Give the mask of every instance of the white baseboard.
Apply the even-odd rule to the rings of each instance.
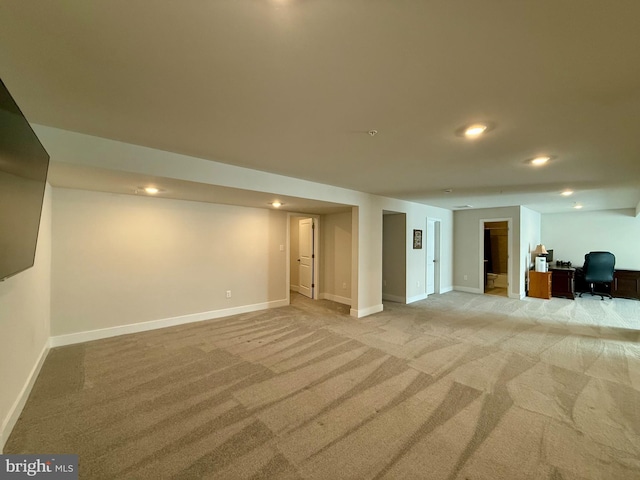
[[[419,295],[407,298],[407,299],[406,303],[409,304],[418,301],[426,299],[429,296],[425,293]]]
[[[360,318],[383,311],[383,304],[379,304],[365,309],[359,309],[361,310],[351,308],[350,312],[350,316],[352,316],[356,318]]]
[[[383,293],[381,298],[385,301],[389,301],[399,303],[405,304],[406,302],[406,297],[402,296],[394,295]]]
[[[290,285],[290,291],[292,291],[298,293],[299,291],[299,286],[297,285]]]
[[[464,292],[470,293],[481,294],[485,293],[480,289],[478,288],[468,287],[458,286],[454,286],[452,290]]]
[[[484,294],[484,291],[480,289],[476,288],[456,286],[455,287],[454,285],[453,290],[458,291],[477,294]],[[527,296],[523,293],[524,294],[514,293],[508,292],[508,298],[518,299],[522,299],[526,297]]]
[[[158,329],[167,327],[219,318],[233,315],[286,306],[290,303],[286,299],[261,303],[187,315],[113,327],[81,332],[69,334],[54,336],[50,338],[50,347],[56,347],[80,343],[122,335]]]
[[[454,290],[455,289],[451,286],[447,286],[449,287],[441,288],[439,294],[443,294]]]
[[[320,299],[324,299],[328,300],[347,305],[351,306],[351,298],[346,297],[342,297],[340,296],[327,293],[321,293],[319,296]]]
[[[49,351],[49,341],[47,341],[44,346],[36,362],[28,376],[26,381],[17,398],[9,411],[7,416],[3,420],[0,432],[0,452],[4,452],[4,447],[9,436],[21,414],[24,407]]]

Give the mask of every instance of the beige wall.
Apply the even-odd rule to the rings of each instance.
[[[511,281],[508,291],[509,296],[520,297],[524,289],[524,273],[521,263],[517,259],[522,257],[521,252],[521,232],[520,225],[521,207],[504,207],[488,209],[462,210],[454,212],[454,229],[455,233],[454,242],[454,288],[464,291],[483,293],[483,279],[480,274],[483,270],[481,262],[484,255],[481,250],[480,237],[483,231],[481,225],[481,220],[511,220],[511,257],[509,261],[509,277]],[[514,262],[513,256],[517,256]]]
[[[442,272],[441,289],[446,292],[452,288],[453,243],[453,216],[451,211],[416,203],[372,195],[342,188],[229,165],[221,163],[90,136],[43,126],[33,126],[54,162],[150,175],[160,178],[164,177],[201,183],[232,187],[352,205],[352,238],[351,315],[364,316],[382,310],[382,211],[387,210],[407,213],[407,228],[425,228],[427,216],[442,220]],[[419,257],[424,255],[424,250],[412,252],[407,271],[408,284],[415,285],[419,281],[422,292],[408,292],[414,299],[424,293],[425,261]]]
[[[126,195],[110,194],[67,189],[55,189],[53,207],[52,333],[59,335],[100,329],[286,299],[286,253],[278,247],[286,244],[286,212]],[[225,298],[226,290],[232,290],[232,299]]]
[[[341,213],[321,216],[320,221],[320,234],[321,238],[320,261],[321,274],[320,281],[321,295],[325,298],[351,305],[351,280],[352,258],[352,212]]]
[[[584,262],[584,255],[591,251],[611,251],[616,257],[616,267],[622,269],[640,270],[640,255],[638,251],[640,244],[640,217],[636,216],[634,208],[588,212],[576,212],[557,214],[542,214],[542,242],[546,247],[554,250],[554,260],[571,261],[574,266],[582,266]]]
[[[521,212],[520,229],[520,266],[523,280],[521,288],[521,294],[525,295],[528,282],[529,272],[530,268],[532,268],[535,255],[532,253],[540,242],[541,234],[541,214],[525,207],[520,207]]]
[[[316,222],[319,233],[320,246],[315,250],[318,259],[317,266],[319,270],[319,285],[318,298],[323,298],[351,305],[352,269],[352,213],[350,211],[342,213],[321,215]],[[309,218],[302,215],[292,215],[290,219],[290,282],[292,290],[296,290],[299,283],[298,260],[298,223],[301,218]]]
[[[42,213],[34,267],[18,274],[0,283],[0,418],[2,430],[0,430],[0,448],[3,447],[9,433],[21,410],[21,406],[17,405],[23,391],[46,348],[49,336],[51,256],[51,189],[47,186]]]

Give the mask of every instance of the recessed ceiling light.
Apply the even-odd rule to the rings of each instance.
[[[452,193],[453,190],[450,188],[446,189],[445,188],[444,193]]]
[[[377,135],[378,131],[376,130],[369,130],[368,133],[369,135],[373,137],[373,136]]]
[[[584,207],[580,204],[576,204],[572,207],[575,209],[581,209]]]
[[[475,124],[468,126],[464,131],[464,135],[469,138],[475,138],[479,136],[484,133],[487,130],[488,126],[484,124]]]
[[[561,191],[561,195],[566,196],[571,196],[574,192],[571,190],[564,190],[562,193]]]
[[[278,208],[284,205],[282,202],[278,201],[274,201],[269,204],[276,208]]]
[[[151,186],[138,186],[134,191],[135,194],[145,193],[150,195],[154,195],[156,194],[165,192],[165,190],[149,185]]]
[[[549,156],[539,156],[528,160],[528,164],[529,163],[536,166],[540,166],[545,164],[552,158]]]
[[[474,140],[479,138],[488,132],[493,130],[496,128],[496,124],[492,122],[486,121],[470,124],[464,125],[458,128],[454,132],[456,136]]]

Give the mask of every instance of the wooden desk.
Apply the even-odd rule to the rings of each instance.
[[[636,299],[640,300],[640,271],[616,269],[614,273],[614,281],[611,290],[612,297],[618,297]]]
[[[529,296],[532,297],[544,299],[551,299],[552,283],[552,271],[544,272],[529,271]]]
[[[575,299],[575,287],[574,289],[575,268],[571,267],[564,267],[556,266],[548,268],[552,274],[552,297],[564,297],[570,299]]]

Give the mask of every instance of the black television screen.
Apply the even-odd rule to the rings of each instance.
[[[0,281],[33,266],[49,162],[49,156],[0,78]]]

